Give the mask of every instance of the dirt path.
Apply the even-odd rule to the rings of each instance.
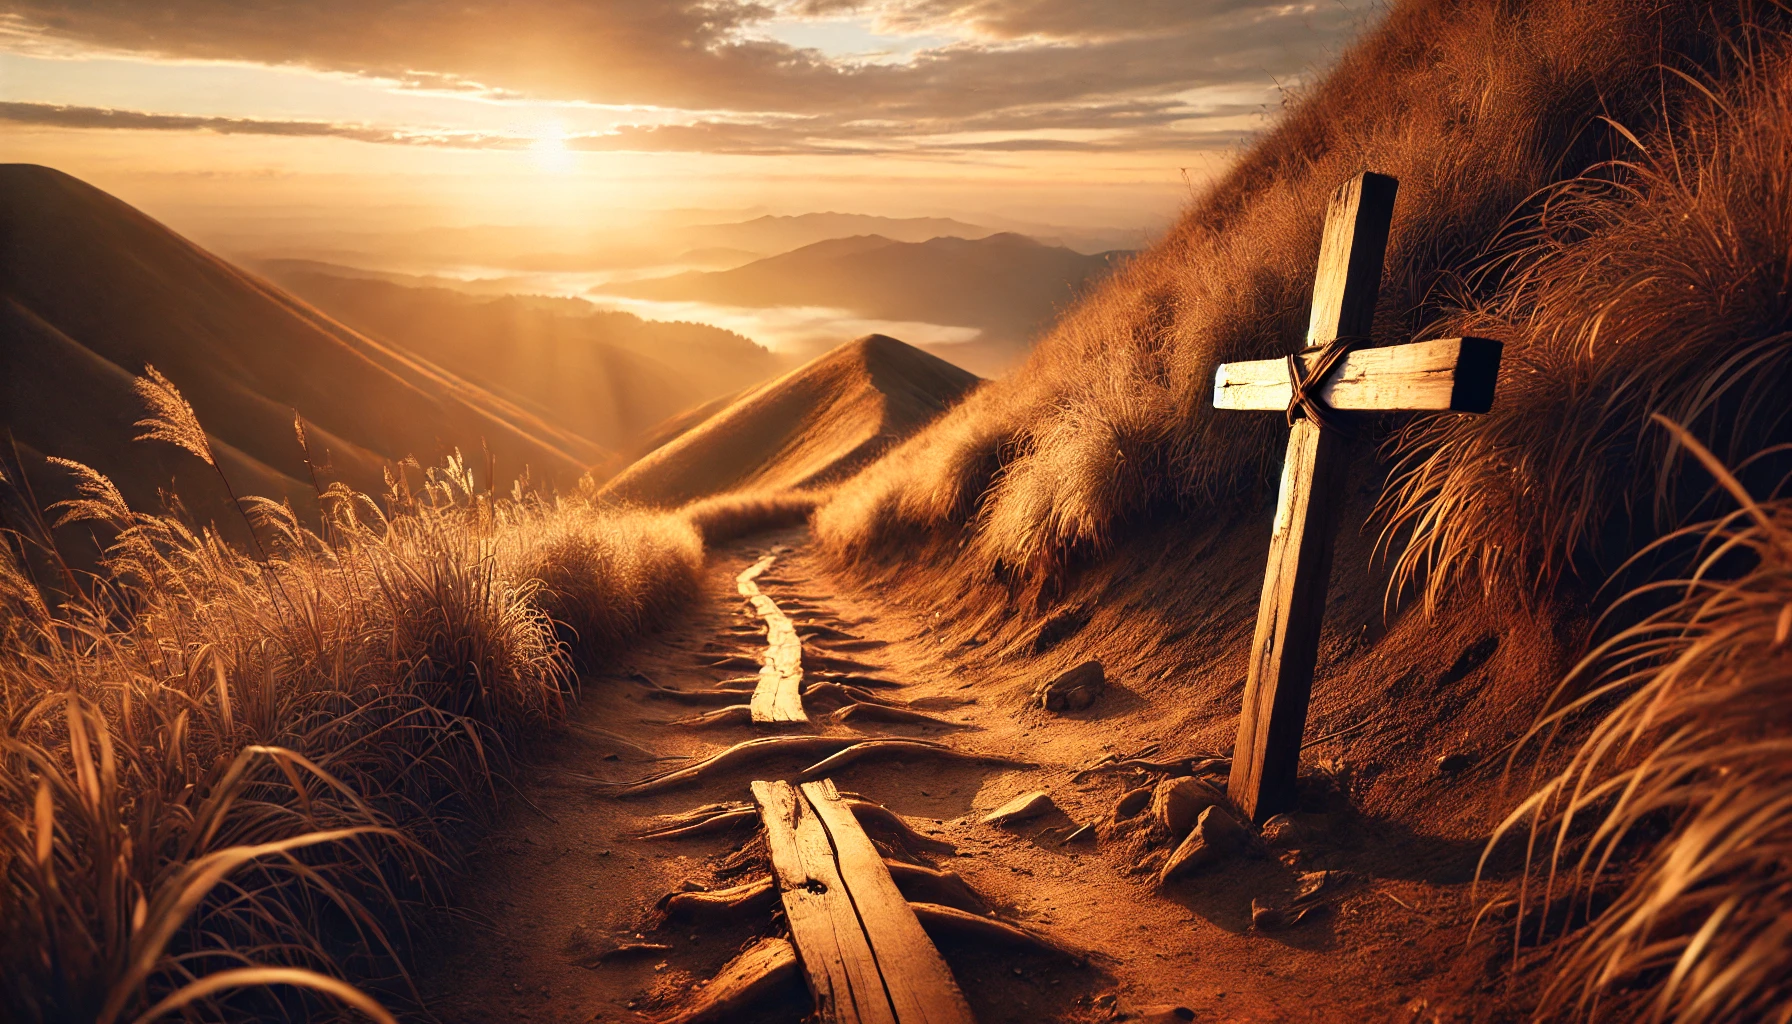
[[[1153,1004],[1177,1004],[1211,1021],[1485,1020],[1485,1008],[1446,1006],[1436,993],[1462,989],[1461,936],[1470,911],[1463,879],[1473,853],[1436,850],[1319,806],[1300,823],[1327,836],[1159,889],[1149,868],[1156,863],[1142,833],[1108,825],[1065,844],[1079,824],[1107,822],[1120,794],[1151,779],[1139,773],[1103,772],[1073,782],[1077,770],[1104,756],[1161,743],[1164,757],[1179,745],[1136,689],[1114,688],[1092,711],[1064,717],[1026,706],[1033,678],[980,657],[972,644],[945,649],[928,614],[892,606],[829,575],[794,530],[723,548],[711,555],[703,598],[686,618],[603,674],[588,677],[571,726],[536,750],[519,799],[479,851],[462,893],[472,918],[420,979],[435,1013],[448,1024],[659,1020],[745,944],[776,927],[772,910],[732,924],[659,925],[654,909],[661,896],[695,886],[719,889],[751,880],[752,829],[673,840],[631,839],[655,818],[715,802],[745,800],[752,778],[794,777],[812,758],[768,762],[666,792],[621,799],[605,784],[641,778],[679,762],[651,762],[604,734],[621,734],[656,752],[702,756],[769,731],[740,721],[699,729],[670,722],[715,709],[653,699],[649,685],[696,690],[751,671],[711,664],[731,656],[758,660],[765,645],[761,625],[736,594],[735,575],[770,550],[780,557],[757,582],[802,628],[825,625],[864,639],[814,650],[865,663],[870,674],[904,683],[895,694],[947,723],[833,722],[812,710],[811,734],[920,737],[1037,764],[1028,770],[914,759],[868,761],[832,774],[839,787],[886,805],[957,852],[931,855],[934,864],[955,870],[1006,919],[1094,953],[1087,963],[945,939],[938,943],[982,1024],[1114,1020]],[[1343,894],[1328,910],[1286,930],[1252,929],[1252,899],[1284,903],[1308,871],[1339,870]],[[1060,810],[1013,827],[982,824],[988,811],[1031,790],[1049,790]],[[809,1012],[800,990],[753,1020],[795,1022]]]

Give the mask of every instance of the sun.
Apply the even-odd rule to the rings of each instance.
[[[570,173],[574,168],[575,159],[573,151],[568,147],[568,138],[562,126],[557,123],[544,123],[533,128],[530,133],[532,140],[529,149],[537,169],[556,174]]]

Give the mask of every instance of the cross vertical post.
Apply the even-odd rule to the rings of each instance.
[[[1228,789],[1232,801],[1254,821],[1262,821],[1292,805],[1340,511],[1345,493],[1349,441],[1307,417],[1294,421],[1282,473],[1269,554]],[[1370,335],[1398,183],[1392,177],[1366,172],[1339,187],[1330,200],[1320,250],[1307,338],[1310,347],[1340,338]]]

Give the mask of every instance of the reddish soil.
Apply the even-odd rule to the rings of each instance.
[[[703,755],[763,733],[747,725],[693,731],[666,721],[707,710],[649,699],[637,672],[664,686],[698,688],[742,672],[706,667],[725,653],[756,657],[763,639],[730,628],[756,623],[735,595],[734,576],[766,549],[790,546],[760,583],[796,620],[835,625],[889,646],[850,654],[907,685],[895,694],[931,706],[971,698],[972,704],[934,712],[959,728],[866,723],[862,730],[822,723],[814,732],[922,736],[1038,764],[1031,770],[888,760],[855,765],[834,776],[839,787],[888,805],[921,831],[955,843],[957,853],[931,859],[958,872],[1007,919],[1092,953],[1086,963],[942,940],[939,945],[983,1024],[1123,1019],[1152,1004],[1185,1005],[1201,1022],[1484,1021],[1510,1017],[1508,994],[1488,979],[1511,950],[1487,928],[1468,940],[1477,900],[1469,890],[1481,845],[1456,828],[1428,837],[1407,818],[1375,817],[1354,806],[1345,767],[1305,779],[1299,843],[1211,868],[1159,889],[1151,872],[1132,869],[1155,849],[1142,829],[1102,825],[1096,837],[1063,842],[1079,823],[1106,823],[1120,794],[1147,781],[1142,773],[1072,776],[1099,757],[1161,743],[1161,758],[1197,752],[1187,725],[1158,704],[1173,694],[1118,677],[1091,709],[1060,716],[1028,705],[1038,666],[999,656],[932,615],[856,588],[827,571],[800,530],[729,546],[712,554],[703,597],[686,616],[606,673],[587,676],[573,725],[542,741],[505,817],[480,848],[461,891],[469,918],[421,980],[432,1010],[448,1024],[511,1020],[538,1022],[659,1020],[752,938],[780,928],[775,912],[729,927],[654,927],[654,902],[689,883],[720,888],[762,873],[723,877],[729,857],[754,842],[751,830],[672,841],[631,840],[650,817],[745,798],[751,778],[794,777],[803,762],[769,763],[661,794],[624,800],[589,780],[634,780],[662,767],[585,730],[619,732],[658,752]],[[1253,930],[1251,900],[1285,901],[1305,871],[1347,871],[1340,897],[1293,928]],[[983,824],[981,816],[1019,793],[1048,789],[1060,811],[1009,828]],[[791,1023],[809,1012],[800,988],[756,1019]],[[602,952],[628,942],[661,943],[666,949],[600,960]]]

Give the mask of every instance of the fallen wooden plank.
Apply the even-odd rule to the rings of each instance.
[[[850,895],[840,875],[828,833],[808,803],[789,783],[756,781],[750,787],[764,822],[774,872],[793,937],[820,1020],[839,1024],[897,1024],[882,978]]]
[[[737,576],[737,591],[751,603],[755,611],[767,625],[767,650],[750,703],[752,721],[759,723],[808,723],[808,718],[802,704],[802,647],[792,622],[771,598],[760,592],[756,580],[775,561],[775,556],[767,555]]]
[[[1320,400],[1338,410],[1487,412],[1491,408],[1502,343],[1485,338],[1465,337],[1355,350],[1349,354],[1319,391]],[[1214,408],[1233,410],[1284,410],[1293,393],[1285,358],[1221,364],[1216,373],[1213,396]],[[1309,368],[1319,359],[1316,353],[1299,356]]]
[[[887,865],[830,779],[802,784],[801,792],[827,831],[838,865],[838,870],[863,927],[898,1021],[904,1024],[975,1024],[970,1009],[958,984],[895,883]]]

